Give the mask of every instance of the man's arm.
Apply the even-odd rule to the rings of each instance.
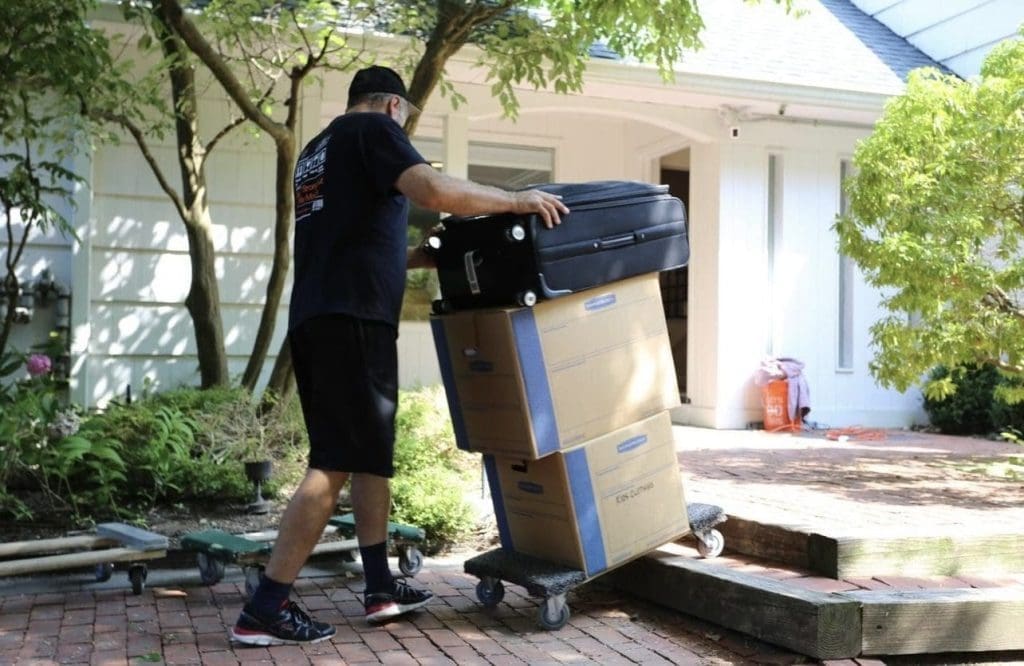
[[[512,192],[452,177],[438,172],[427,164],[419,164],[406,169],[397,179],[396,188],[418,205],[430,210],[464,216],[499,213],[538,214],[548,228],[561,223],[560,215],[570,212],[558,196],[538,190],[529,190]]]
[[[422,268],[436,268],[436,264],[432,256],[430,256],[422,244],[417,246],[407,248],[407,270]]]

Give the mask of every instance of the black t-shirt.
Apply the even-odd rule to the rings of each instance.
[[[406,278],[408,201],[393,185],[407,168],[425,162],[398,124],[387,115],[375,112],[352,112],[338,117],[303,149],[295,166],[295,201],[294,280],[289,317],[289,331],[316,315],[336,313],[398,325]]]

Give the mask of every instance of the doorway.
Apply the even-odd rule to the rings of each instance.
[[[689,402],[687,395],[687,379],[688,277],[688,267],[663,272],[659,275],[662,297],[681,401],[685,404]],[[689,185],[689,148],[663,157],[661,161],[660,183],[668,185],[670,194],[682,200],[687,216],[687,235],[689,235],[690,190]]]

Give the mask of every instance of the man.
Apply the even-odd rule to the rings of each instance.
[[[397,72],[376,65],[356,73],[349,90],[348,109],[302,150],[295,169],[295,274],[289,317],[289,335],[297,384],[311,446],[308,471],[283,515],[279,535],[259,587],[244,608],[230,636],[238,642],[254,645],[317,642],[335,634],[333,626],[313,620],[288,598],[293,583],[332,514],[341,488],[351,478],[351,497],[365,578],[364,605],[368,622],[381,622],[425,605],[433,596],[392,577],[387,560],[386,545],[398,387],[396,338],[407,268],[433,266],[423,247],[407,249],[408,198],[425,208],[462,215],[508,212],[539,215],[550,229],[568,210],[556,196],[538,190],[510,192],[442,175],[429,166],[409,141],[401,127],[415,109]]]

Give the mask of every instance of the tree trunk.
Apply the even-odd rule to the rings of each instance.
[[[418,63],[408,87],[409,101],[413,104],[422,109],[439,82],[446,63],[451,56],[458,52],[463,44],[448,41],[446,25],[439,23],[435,28],[426,44],[424,52]],[[413,136],[417,128],[421,113],[408,118],[404,128],[408,136]]]
[[[220,305],[219,287],[215,271],[215,254],[208,211],[205,205],[193,212],[194,220],[186,224],[191,264],[191,285],[185,303],[192,319],[200,371],[200,388],[229,384],[229,376],[224,342],[223,327]]]
[[[159,29],[162,47],[169,60],[169,72],[176,119],[175,123],[184,210],[180,211],[187,231],[191,264],[191,284],[185,303],[193,322],[202,388],[229,384],[229,379],[220,306],[219,288],[215,271],[215,252],[212,239],[212,226],[208,203],[205,167],[205,151],[199,139],[197,102],[194,71],[182,47],[162,12],[157,10],[155,15],[160,25]]]
[[[289,339],[286,337],[283,342],[275,361],[274,367],[261,403],[261,410],[276,401],[280,402],[286,400],[291,394],[295,387],[293,368]]]
[[[19,283],[15,274],[11,270],[0,284],[6,303],[5,315],[0,326],[0,360],[5,352],[10,333],[14,325],[15,309],[17,303],[19,287]]]
[[[270,343],[276,324],[276,319],[282,296],[291,259],[290,236],[294,197],[293,177],[296,154],[296,141],[292,133],[286,141],[277,141],[276,178],[275,182],[276,198],[274,246],[274,256],[264,304],[253,348],[242,379],[242,385],[250,391],[254,391],[260,372],[265,362]],[[280,384],[273,387],[274,392],[281,392],[287,388]],[[298,105],[300,101],[293,98],[292,103]],[[287,367],[290,375],[290,359]],[[279,370],[275,361],[275,373]]]

